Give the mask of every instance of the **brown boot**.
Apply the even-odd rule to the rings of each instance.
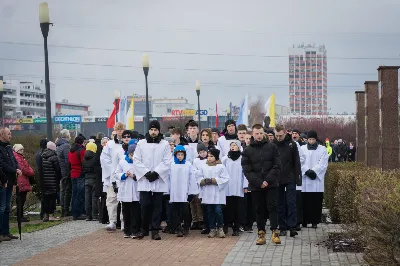
[[[281,241],[279,236],[280,234],[279,230],[274,230],[272,233],[272,243],[279,244],[281,244]]]
[[[49,214],[44,214],[43,222],[48,222],[49,220]]]
[[[265,245],[266,243],[266,232],[262,230],[259,230],[258,233],[258,239],[256,241],[256,245]]]

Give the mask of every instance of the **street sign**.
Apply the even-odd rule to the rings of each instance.
[[[79,115],[73,115],[69,116],[54,116],[54,123],[65,124],[80,124],[82,120],[82,117]]]
[[[43,124],[47,123],[47,119],[42,117],[40,118],[34,118],[33,121],[34,124]]]

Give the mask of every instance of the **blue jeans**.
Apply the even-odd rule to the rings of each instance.
[[[223,228],[223,216],[222,209],[220,204],[207,204],[208,221],[209,225],[209,229]]]
[[[10,234],[9,229],[9,220],[11,207],[11,203],[13,188],[13,186],[8,186],[7,188],[1,187],[0,188],[0,235],[6,235]]]
[[[278,214],[279,230],[287,230],[294,229],[297,225],[296,202],[296,186],[295,181],[287,184],[280,184],[278,194],[278,206],[277,210]],[[286,187],[286,192],[285,190]]]
[[[85,179],[84,177],[80,177],[78,178],[71,178],[72,182],[72,213],[73,217],[77,217],[81,216],[84,212],[85,205],[84,201],[85,189]]]

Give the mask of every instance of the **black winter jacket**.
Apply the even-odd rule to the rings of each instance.
[[[58,160],[56,152],[50,149],[46,148],[41,155],[42,161],[42,168],[41,166],[42,174],[41,186],[42,188],[43,194],[52,194],[57,193],[58,187],[59,182],[61,178],[61,169]]]
[[[287,184],[292,182],[296,182],[296,184],[300,186],[302,181],[301,172],[300,158],[298,149],[297,144],[293,141],[289,140],[285,140],[281,142],[277,141],[275,142],[278,148],[280,156],[281,166],[281,172],[279,180],[279,184]]]
[[[253,191],[263,191],[269,188],[277,186],[279,178],[281,171],[281,165],[279,152],[277,147],[274,143],[270,143],[265,140],[258,142],[252,140],[251,144],[243,151],[242,156],[241,163],[243,168],[244,174],[248,180],[249,184],[248,190]],[[261,186],[264,181],[268,181],[268,186],[265,188],[261,188]]]
[[[4,173],[2,178],[1,176],[0,178],[2,179],[6,179],[8,184],[8,186],[12,186],[16,184],[16,171],[19,167],[17,162],[14,156],[13,151],[9,143],[0,141],[0,156],[2,172]]]
[[[96,197],[100,197],[103,195],[101,195],[103,191],[102,174],[102,170],[101,165],[100,158],[103,148],[103,147],[101,144],[101,139],[97,139],[96,138],[95,143],[97,146],[96,156],[95,161],[95,171],[96,175],[95,190],[95,195]]]
[[[96,179],[95,167],[96,153],[93,152],[89,150],[86,150],[82,164],[82,173],[85,174],[85,179]]]

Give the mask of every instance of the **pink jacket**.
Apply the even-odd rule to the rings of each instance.
[[[32,191],[32,188],[29,181],[29,176],[34,176],[34,171],[31,166],[30,166],[26,160],[23,155],[14,152],[14,155],[17,161],[19,168],[22,172],[22,175],[17,178],[17,183],[19,187],[19,191],[22,192],[27,192]]]

